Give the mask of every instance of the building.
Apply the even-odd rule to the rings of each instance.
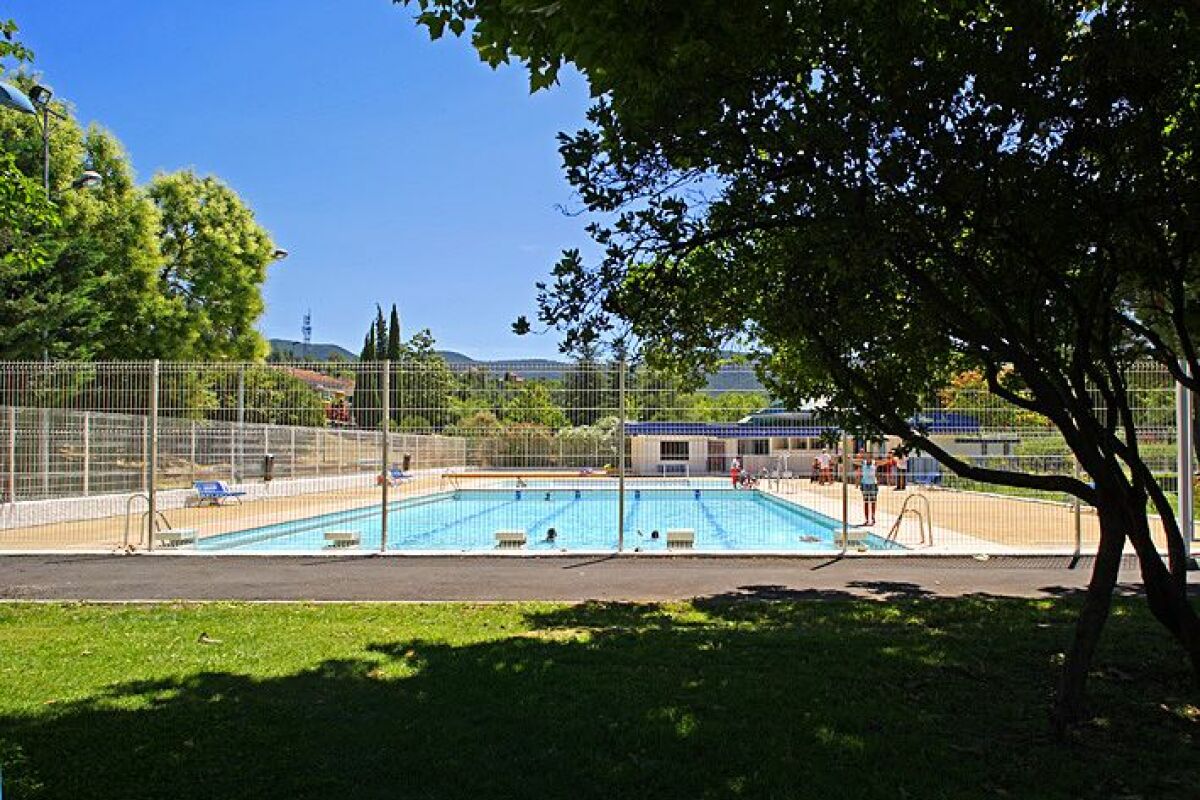
[[[817,421],[817,409],[797,411],[773,407],[758,411],[734,423],[658,422],[632,422],[625,425],[630,444],[630,470],[637,475],[651,476],[727,474],[734,458],[738,458],[744,469],[756,473],[762,470],[786,472],[806,477],[810,474],[813,459],[826,447],[836,448],[840,441],[841,429]],[[978,422],[972,416],[956,412],[936,411],[920,415],[916,421],[939,445],[956,454],[968,457],[989,454],[988,445],[997,446],[991,439],[982,436]],[[882,455],[900,443],[892,438],[879,442],[852,442],[852,450],[865,449]],[[1004,448],[1006,455],[1011,443],[1006,438]]]

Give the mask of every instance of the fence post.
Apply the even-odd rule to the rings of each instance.
[[[17,415],[15,406],[11,405],[8,408],[8,473],[7,477],[8,489],[8,501],[15,504],[16,500],[16,437]]]
[[[142,417],[141,455],[143,463],[141,488],[144,493],[149,491],[148,469],[149,457],[149,440],[150,436],[149,427],[149,414]]]
[[[147,520],[148,549],[153,551],[157,512],[156,501],[156,481],[157,463],[159,392],[159,371],[160,363],[159,359],[153,359],[151,367],[148,425],[149,425],[148,461],[147,482],[148,511]]]
[[[1192,402],[1192,392],[1177,380],[1176,387],[1177,474],[1177,494],[1179,505],[1179,522],[1185,557],[1191,559],[1194,534],[1193,484],[1192,480],[1194,457]],[[1187,364],[1182,367],[1187,371]]]
[[[82,433],[83,459],[82,468],[82,492],[83,496],[88,496],[90,488],[90,412],[84,410],[83,414]]]
[[[1081,555],[1082,543],[1081,504],[1080,500],[1077,496],[1073,496],[1074,538],[1074,557],[1077,558]],[[1073,476],[1078,480],[1080,476],[1080,466],[1077,458],[1073,458]]]
[[[388,531],[388,508],[390,475],[388,469],[389,462],[390,428],[390,378],[391,360],[383,360],[381,385],[382,391],[382,413],[381,417],[382,433],[381,451],[382,463],[380,472],[382,505],[381,510],[381,539],[380,552],[386,552]]]
[[[48,499],[50,495],[50,483],[49,479],[50,463],[50,410],[48,406],[52,394],[48,391],[40,404],[39,415],[39,458],[41,475],[42,495],[44,499]],[[44,364],[44,375],[45,385],[48,390],[51,386],[50,373],[50,365],[47,360]]]
[[[196,430],[197,424],[194,419],[190,424],[189,449],[189,479],[194,483],[196,475]]]
[[[618,553],[623,552],[624,538],[626,455],[626,363],[623,357],[618,362],[619,372],[618,377],[618,414],[619,418],[618,431],[618,544],[617,549]]]
[[[842,455],[841,459],[842,481],[842,531],[841,552],[844,556],[848,546],[849,485],[851,460],[849,454],[850,447],[848,433],[843,429],[842,436]]]
[[[244,476],[244,435],[245,413],[245,365],[239,366],[237,397],[237,414],[234,481],[238,483]]]

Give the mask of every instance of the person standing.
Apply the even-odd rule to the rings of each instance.
[[[739,488],[739,479],[741,471],[741,465],[740,460],[735,456],[730,466],[730,472],[733,488],[735,489]]]
[[[833,482],[831,466],[831,457],[828,448],[825,448],[818,457],[819,475],[818,485],[823,485]]]
[[[908,459],[904,449],[898,448],[895,452],[895,458],[896,480],[895,490],[900,491],[906,490],[907,463]]]
[[[877,467],[874,459],[870,455],[866,455],[862,458],[860,470],[860,488],[863,497],[865,525],[872,527],[875,523],[876,507],[878,496],[878,490]]]

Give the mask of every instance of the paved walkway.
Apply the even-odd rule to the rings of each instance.
[[[840,560],[793,558],[613,557],[312,557],[98,556],[64,555],[0,556],[0,598],[11,600],[85,600],[108,601],[164,600],[471,601],[540,600],[570,601],[597,600],[655,601],[704,597],[824,598],[867,597],[885,600],[908,597],[983,595],[1026,597],[1068,595],[1084,589],[1092,566],[1086,558],[1073,567],[1069,558],[993,558],[984,562],[968,558],[848,558]],[[1120,577],[1123,590],[1138,591],[1137,563],[1128,559]],[[1200,591],[1200,574],[1192,572],[1192,581]]]

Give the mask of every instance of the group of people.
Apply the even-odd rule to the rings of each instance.
[[[766,467],[762,469],[759,476],[756,477],[750,470],[744,469],[739,459],[735,457],[731,463],[730,470],[733,489],[752,489],[756,487],[760,479],[765,479],[768,474]]]
[[[907,486],[908,457],[903,448],[897,448],[883,458],[873,458],[875,465],[885,473],[896,490],[905,490]],[[826,449],[812,459],[810,474],[810,482],[824,485],[834,483],[834,456]],[[861,449],[855,458],[856,471],[866,455]]]

